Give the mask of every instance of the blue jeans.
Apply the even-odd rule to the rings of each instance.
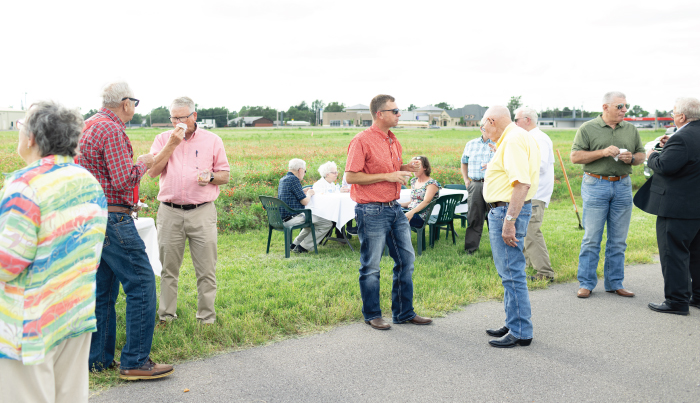
[[[491,209],[488,215],[489,225],[489,235],[494,262],[504,288],[504,307],[506,315],[505,326],[509,328],[512,335],[520,339],[533,339],[533,326],[531,320],[531,306],[528,292],[525,268],[525,257],[523,252],[524,240],[532,211],[532,204],[524,204],[515,222],[516,236],[518,242],[515,248],[504,243],[502,236],[502,231],[507,210],[507,205]]]
[[[613,182],[597,178],[584,174],[581,189],[583,204],[583,224],[585,231],[580,250],[578,270],[578,279],[581,287],[592,291],[596,286],[598,280],[596,270],[598,266],[600,253],[600,245],[604,229],[607,221],[607,239],[605,252],[604,273],[604,285],[606,291],[612,291],[623,288],[626,241],[632,214],[633,202],[631,180],[629,176],[619,181]]]
[[[380,281],[380,262],[385,246],[389,249],[390,256],[394,259],[392,295],[392,318],[394,323],[401,323],[413,319],[416,315],[412,306],[413,294],[412,274],[414,269],[415,254],[411,240],[411,233],[408,221],[399,204],[389,207],[370,204],[357,204],[355,208],[360,244],[360,258],[359,283],[363,304],[362,313],[366,321],[382,317],[379,299]]]
[[[96,302],[95,313],[97,321],[97,331],[92,334],[89,359],[89,368],[100,371],[107,368],[114,358],[116,339],[116,318],[115,305],[121,283],[126,295],[126,341],[121,354],[121,369],[125,370],[138,368],[146,362],[150,354],[156,315],[156,287],[154,274],[145,251],[145,244],[139,236],[131,216],[123,213],[109,213],[101,261],[96,274]]]

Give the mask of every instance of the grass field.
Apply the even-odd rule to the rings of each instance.
[[[219,213],[219,260],[217,268],[217,323],[213,326],[199,326],[196,322],[196,280],[188,252],[180,276],[178,313],[179,319],[165,328],[156,328],[151,357],[157,362],[175,363],[326,330],[339,324],[359,321],[362,317],[358,281],[359,253],[332,242],[319,249],[319,254],[294,255],[284,260],[283,237],[277,231],[273,236],[270,254],[265,254],[267,236],[266,219],[257,195],[276,195],[277,180],[285,173],[289,159],[296,157],[306,160],[308,172],[303,185],[311,184],[319,178],[317,167],[327,160],[338,162],[340,170],[344,168],[348,143],[359,129],[304,129],[254,130],[215,129],[224,141],[231,166],[231,183],[223,187],[217,206]],[[485,232],[479,252],[467,256],[463,250],[463,238],[455,245],[442,239],[416,260],[414,276],[415,292],[414,303],[418,315],[438,317],[469,303],[490,298],[502,298],[503,291],[492,260],[488,237]],[[582,238],[560,167],[557,160],[554,195],[542,226],[558,282],[575,281],[579,249]],[[467,141],[479,136],[478,130],[395,130],[404,148],[404,158],[423,154],[431,160],[434,177],[442,184],[463,183],[459,171],[461,153]],[[634,208],[628,240],[627,263],[649,262],[657,250],[653,217]],[[569,163],[569,152],[575,132],[571,130],[548,131],[556,149],[560,150],[580,209],[581,166]],[[25,165],[16,154],[17,132],[0,132],[0,172],[9,172]],[[147,153],[158,129],[136,129],[128,132],[137,155]],[[382,259],[381,301],[383,311],[390,316],[391,258]],[[156,217],[158,181],[147,177],[142,181],[141,196],[151,208],[144,215]],[[100,389],[119,383],[116,370],[91,375],[91,388]],[[117,348],[121,349],[125,340],[124,314],[125,296],[121,294],[117,304],[118,326]],[[639,166],[634,168],[633,185],[636,190],[645,181]],[[642,131],[642,141],[647,142],[660,135],[661,131]],[[530,284],[532,289],[546,287],[544,282]],[[463,237],[464,231],[456,220],[457,233]],[[357,251],[360,246],[355,236],[351,241]]]

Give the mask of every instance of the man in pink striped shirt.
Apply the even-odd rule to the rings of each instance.
[[[150,150],[155,156],[155,162],[148,172],[151,177],[160,176],[160,190],[157,198],[160,202],[157,218],[159,249],[163,270],[161,276],[161,292],[158,314],[162,324],[176,319],[178,277],[184,254],[185,242],[189,239],[190,251],[197,279],[198,300],[197,319],[202,324],[214,324],[216,317],[214,304],[216,293],[217,228],[217,212],[213,202],[221,192],[219,186],[228,183],[230,170],[222,139],[215,134],[197,127],[197,114],[193,100],[187,97],[174,99],[170,107],[171,118],[174,128],[157,136]],[[182,122],[187,128],[177,127]]]

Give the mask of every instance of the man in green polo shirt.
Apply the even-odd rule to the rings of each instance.
[[[577,164],[583,164],[584,174],[581,187],[581,193],[583,201],[583,224],[585,231],[579,256],[578,277],[580,288],[577,294],[578,298],[588,298],[598,282],[596,271],[599,260],[600,245],[604,228],[607,221],[607,237],[604,268],[604,285],[606,291],[626,297],[633,297],[634,293],[623,288],[626,242],[633,206],[631,181],[632,165],[641,165],[645,160],[644,148],[638,131],[632,124],[622,121],[630,105],[626,103],[626,96],[620,92],[608,92],[603,99],[603,114],[583,124],[577,132],[572,146],[571,161]]]

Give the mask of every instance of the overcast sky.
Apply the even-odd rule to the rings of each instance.
[[[529,1],[328,1],[237,1],[39,1],[23,0],[3,3],[3,21],[0,25],[4,56],[0,65],[0,108],[19,107],[26,93],[27,102],[49,98],[86,111],[100,106],[99,89],[108,81],[121,78],[129,82],[141,102],[136,111],[145,115],[152,107],[167,106],[174,97],[190,95],[200,107],[226,107],[237,111],[244,105],[261,105],[286,110],[289,106],[316,100],[343,102],[348,106],[360,103],[368,105],[374,95],[385,92],[396,97],[400,108],[446,102],[457,107],[473,103],[484,105],[506,104],[512,95],[521,95],[523,103],[536,109],[574,107],[600,111],[602,94],[613,89],[626,93],[628,102],[650,111],[671,109],[677,96],[700,96],[700,1]]]

